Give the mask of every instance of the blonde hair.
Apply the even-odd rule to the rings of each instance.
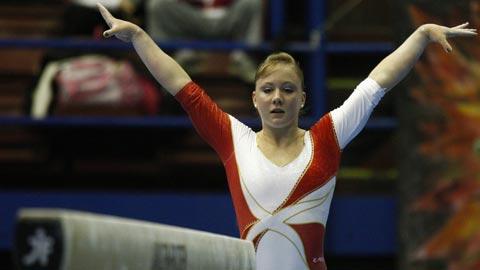
[[[291,65],[294,69],[295,72],[299,78],[301,82],[301,87],[303,91],[304,87],[304,77],[303,72],[300,67],[296,60],[289,54],[284,52],[276,52],[278,53],[273,53],[268,56],[259,66],[256,72],[255,77],[255,83],[259,79],[269,75],[275,67],[280,64],[287,65]]]

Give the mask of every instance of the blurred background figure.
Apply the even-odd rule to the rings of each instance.
[[[256,45],[261,42],[263,29],[262,24],[263,4],[262,0],[147,0],[146,7],[146,29],[155,41],[173,40],[227,40],[244,42],[250,45]],[[253,83],[256,67],[255,62],[244,52],[240,50],[235,50],[230,53],[230,60],[228,69],[229,73],[240,78],[246,82]],[[188,49],[181,49],[174,54],[175,60],[190,73],[198,73],[202,56],[195,51]]]

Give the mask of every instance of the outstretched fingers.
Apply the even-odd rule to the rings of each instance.
[[[104,30],[103,36],[107,38],[113,36],[114,34],[114,29],[113,25],[114,25],[115,18],[102,4],[98,3],[97,4],[98,10],[100,11],[101,15],[107,24],[110,28],[109,30],[105,31]]]
[[[469,24],[469,22],[466,22],[462,24],[451,28],[455,29],[461,29],[467,27]]]
[[[113,16],[102,4],[98,3],[97,2],[97,7],[106,23],[107,23],[109,27],[112,27],[114,19],[116,19]]]
[[[450,37],[455,36],[476,36],[477,34],[477,29],[473,28],[466,28],[469,24],[467,21],[466,23],[450,28],[447,35]]]

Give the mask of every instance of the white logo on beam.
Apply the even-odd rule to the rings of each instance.
[[[37,228],[34,234],[28,238],[28,242],[31,246],[31,250],[29,254],[25,255],[22,259],[22,263],[26,266],[30,266],[34,264],[38,261],[41,266],[47,266],[49,262],[49,257],[53,252],[54,239],[47,235],[46,231],[42,228]]]

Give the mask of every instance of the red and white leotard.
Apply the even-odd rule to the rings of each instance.
[[[373,109],[386,92],[372,79],[367,78],[355,90],[343,105],[322,117],[305,133],[303,150],[293,161],[282,167],[276,165],[266,158],[257,146],[256,133],[233,117],[222,111],[197,84],[190,82],[175,96],[189,115],[198,133],[213,147],[220,157],[226,170],[229,187],[234,205],[241,238],[253,241],[256,248],[256,262],[258,270],[274,269],[278,270],[289,269],[326,269],[323,253],[323,242],[326,224],[339,166],[341,151],[354,136],[363,128]]]

